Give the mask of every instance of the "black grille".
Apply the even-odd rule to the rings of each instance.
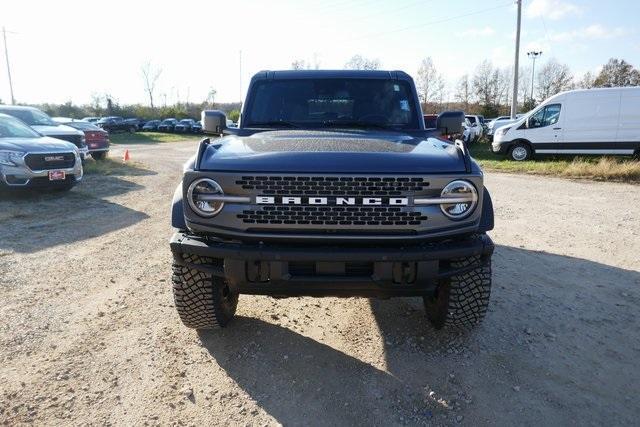
[[[74,167],[75,163],[75,155],[72,153],[53,153],[49,154],[28,154],[25,158],[25,163],[30,169],[35,171],[42,170],[65,169]]]
[[[244,211],[236,216],[245,223],[252,224],[289,224],[312,225],[380,225],[384,226],[401,225],[419,225],[428,218],[419,212],[407,212],[398,207],[381,207],[351,206],[347,207],[337,206],[265,206],[260,208]]]
[[[51,135],[51,137],[73,143],[75,145],[80,148],[84,146],[86,144],[83,144],[82,139],[82,135]]]
[[[308,176],[244,176],[235,182],[245,190],[256,190],[265,195],[303,195],[326,196],[397,196],[422,191],[429,186],[429,182],[420,177],[330,177]]]

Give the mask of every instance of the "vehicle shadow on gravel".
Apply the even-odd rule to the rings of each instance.
[[[238,317],[228,329],[210,332],[202,331],[198,334],[203,345],[219,365],[256,401],[258,405],[284,425],[383,425],[393,420],[398,421],[398,412],[408,414],[412,409],[396,398],[405,391],[402,380],[371,365],[329,346],[284,327],[253,318]],[[420,404],[424,411],[429,412],[440,404],[434,401],[431,407]]]
[[[386,368],[415,396],[427,391],[428,398],[444,402],[451,422],[458,414],[493,413],[495,418],[476,420],[485,423],[522,424],[523,415],[554,425],[604,423],[614,420],[622,424],[633,424],[634,414],[628,398],[639,393],[640,372],[634,366],[640,351],[640,316],[637,306],[640,301],[640,272],[618,268],[583,259],[499,245],[494,255],[491,304],[484,323],[469,332],[438,331],[429,326],[421,299],[370,300],[370,305],[385,343]]]
[[[82,241],[133,225],[147,218],[147,214],[104,199],[113,196],[142,189],[141,185],[113,176],[104,176],[99,179],[88,179],[67,193],[43,192],[10,192],[0,194],[0,251],[6,250],[25,253],[34,252],[54,246]]]
[[[427,323],[421,299],[370,300],[371,310],[383,341],[384,370],[293,330],[253,318],[239,317],[225,330],[200,333],[201,342],[215,361],[257,404],[283,424],[327,425],[454,424],[460,421],[479,425],[536,423],[542,420],[552,425],[604,423],[608,420],[618,424],[634,424],[634,407],[628,400],[637,395],[640,376],[635,366],[640,344],[638,304],[640,300],[640,273],[582,259],[510,247],[498,246],[494,258],[494,280],[491,305],[484,323],[470,332],[437,331]],[[346,331],[347,347],[372,347],[366,331]]]

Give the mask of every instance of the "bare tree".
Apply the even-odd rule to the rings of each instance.
[[[379,59],[375,58],[366,58],[361,55],[357,54],[352,57],[344,66],[345,69],[360,70],[375,70],[380,68],[381,64]]]
[[[594,85],[597,87],[611,87],[634,86],[640,85],[640,71],[622,59],[611,58],[604,66],[595,80]]]
[[[305,60],[297,59],[298,60],[294,60],[291,64],[291,69],[294,70],[302,70],[307,69],[309,68]]]
[[[424,104],[437,102],[442,99],[445,86],[444,80],[441,74],[436,69],[431,57],[426,57],[421,62],[417,75],[417,88],[420,99]]]
[[[566,64],[561,64],[552,58],[541,68],[537,76],[537,92],[540,99],[543,100],[562,91],[570,89],[573,87],[573,76],[569,68]]]
[[[510,101],[512,94],[512,80],[513,72],[510,68],[506,68],[500,69],[498,68],[494,71],[495,75],[495,92],[496,96],[495,100],[495,104],[500,105],[510,105]]]
[[[531,67],[520,67],[518,77],[519,75],[518,92],[518,99],[523,103],[531,97],[531,86],[532,82]]]
[[[494,68],[490,61],[486,60],[476,67],[472,80],[472,87],[480,103],[486,106],[493,105],[497,103],[499,81],[499,70],[495,69]]]
[[[150,106],[153,110],[154,106],[154,93],[156,86],[156,84],[162,72],[161,68],[154,69],[150,62],[147,62],[141,66],[141,72],[144,80],[145,90],[149,96]]]
[[[217,92],[214,88],[210,88],[208,92],[207,97],[205,101],[207,108],[209,108],[213,109],[215,106],[215,97],[217,93]]]
[[[588,71],[577,81],[576,82],[575,87],[579,89],[590,89],[594,87],[595,87],[595,76],[589,71]]]
[[[89,107],[93,114],[97,116],[102,116],[104,110],[103,107],[103,103],[104,97],[101,95],[97,93],[93,92],[92,94],[91,92],[91,99],[89,105],[91,107]]]
[[[459,80],[456,87],[456,92],[454,96],[455,100],[463,105],[464,111],[468,111],[471,100],[471,86],[468,74],[464,74]]]
[[[314,69],[316,70],[320,68],[321,62],[319,58],[319,53],[315,52],[311,60],[298,59],[294,60],[291,64],[291,69],[296,70],[303,70]]]

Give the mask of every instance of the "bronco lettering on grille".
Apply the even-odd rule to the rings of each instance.
[[[405,206],[409,205],[409,198],[401,197],[321,197],[275,196],[256,196],[255,201],[256,204],[271,205],[356,205],[378,205],[401,206]]]

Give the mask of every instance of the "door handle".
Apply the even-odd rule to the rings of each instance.
[[[561,130],[561,127],[556,127],[554,128],[552,129],[554,130]]]

